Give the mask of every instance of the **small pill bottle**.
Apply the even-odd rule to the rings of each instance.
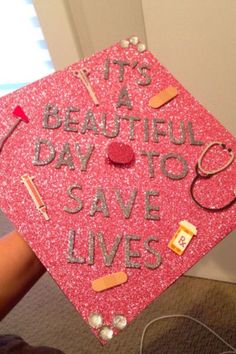
[[[173,237],[170,241],[168,245],[169,248],[173,251],[179,255],[182,255],[192,239],[193,236],[196,236],[197,232],[197,230],[195,226],[189,222],[185,220],[179,222],[179,227]]]

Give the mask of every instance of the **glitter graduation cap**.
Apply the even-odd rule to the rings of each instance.
[[[90,325],[103,344],[133,319],[152,301],[236,227],[236,203],[223,211],[211,212],[196,204],[191,196],[190,187],[196,175],[195,166],[205,147],[212,142],[221,142],[232,149],[231,154],[236,150],[236,140],[206,109],[201,106],[143,45],[133,38],[130,42],[126,40],[21,89],[0,99],[0,132],[4,135],[13,123],[13,110],[19,105],[29,118],[29,124],[19,124],[5,142],[0,158],[0,206],[21,233],[76,309]],[[236,179],[235,162],[233,158],[231,163],[226,169],[208,178],[199,179],[194,187],[194,196],[203,205],[218,208],[232,200]],[[202,161],[205,170],[216,169],[228,162],[227,150],[216,144],[211,148]],[[183,246],[176,254],[176,243],[182,236],[188,238],[188,247]],[[185,228],[186,224],[195,230],[191,235]],[[157,104],[157,108],[153,108],[151,103]]]

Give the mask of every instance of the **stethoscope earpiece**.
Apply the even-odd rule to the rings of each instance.
[[[224,170],[229,167],[232,163],[235,157],[235,155],[232,149],[231,148],[227,148],[226,144],[223,144],[225,143],[215,141],[207,145],[200,156],[197,163],[198,168],[202,174],[207,175],[213,175],[218,173]],[[226,149],[228,152],[230,157],[229,158],[225,165],[224,164],[221,168],[210,171],[206,170],[202,167],[202,160],[203,160],[205,156],[212,147],[216,145],[218,145],[222,147],[224,151]]]
[[[235,155],[232,149],[227,147],[225,143],[215,141],[207,145],[200,156],[197,163],[195,167],[196,173],[196,175],[191,184],[190,189],[190,193],[192,198],[197,205],[206,210],[209,211],[213,212],[222,211],[228,208],[233,205],[236,201],[236,187],[233,192],[235,196],[235,198],[234,198],[225,205],[224,206],[219,208],[202,206],[199,201],[197,201],[194,195],[194,189],[196,182],[200,179],[208,179],[214,175],[217,174],[222,171],[229,167],[232,163],[234,161]],[[221,168],[210,171],[207,170],[202,167],[202,161],[205,156],[210,149],[216,145],[218,145],[227,150],[229,154],[229,160]]]

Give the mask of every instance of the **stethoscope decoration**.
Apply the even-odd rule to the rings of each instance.
[[[220,142],[213,142],[209,144],[208,144],[204,150],[199,158],[195,168],[196,170],[196,175],[191,184],[190,189],[191,196],[196,204],[202,208],[208,211],[215,212],[222,211],[228,208],[233,205],[236,201],[236,187],[233,192],[235,196],[232,200],[230,200],[227,204],[223,206],[218,208],[214,207],[207,207],[203,205],[195,198],[194,193],[194,188],[197,181],[201,179],[208,179],[224,170],[228,168],[232,163],[234,161],[235,155],[232,149],[227,147],[224,143]],[[226,164],[221,167],[220,168],[209,171],[203,168],[202,165],[202,161],[207,152],[215,145],[217,145],[221,146],[223,150],[227,150],[229,154],[229,159]]]

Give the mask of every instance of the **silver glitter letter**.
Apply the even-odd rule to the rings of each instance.
[[[75,185],[70,186],[67,192],[68,196],[74,200],[78,203],[78,204],[79,205],[74,208],[73,209],[66,206],[62,209],[68,213],[73,214],[74,214],[80,211],[83,207],[83,203],[81,199],[75,195],[73,194],[73,190],[76,189],[82,190],[81,189],[83,188],[79,185],[77,184],[73,184]]]
[[[201,141],[199,141],[195,140],[193,128],[192,123],[190,120],[188,123],[188,128],[190,136],[190,144],[192,145],[196,145],[200,146],[205,144]]]
[[[152,178],[156,177],[155,176],[154,173],[153,158],[154,156],[158,156],[161,155],[157,152],[153,151],[154,152],[148,151],[143,151],[142,150],[141,155],[146,156],[147,156],[148,160],[149,173],[149,177]]]
[[[114,65],[115,64],[118,64],[119,66],[119,81],[122,82],[124,78],[124,66],[128,66],[130,65],[129,62],[118,60],[113,60]]]
[[[60,127],[62,123],[62,119],[58,114],[59,110],[58,110],[57,106],[56,106],[49,104],[45,106],[45,108],[43,120],[43,128],[48,129],[56,129]],[[55,119],[54,123],[50,123],[49,120],[50,117],[52,117]]]
[[[93,232],[91,230],[89,233],[89,256],[88,263],[89,265],[93,265],[94,263],[94,254],[95,240],[95,236]]]
[[[164,155],[161,160],[160,167],[163,174],[171,179],[175,180],[179,180],[184,178],[187,175],[188,171],[188,165],[186,161],[181,155],[174,153],[170,153],[165,155]],[[172,158],[177,159],[183,165],[183,169],[182,172],[177,175],[171,172],[167,171],[166,166],[166,161]]]
[[[103,136],[110,138],[114,138],[118,136],[120,129],[120,116],[116,114],[115,113],[114,126],[114,131],[110,133],[106,131],[106,120],[107,114],[102,114],[102,120],[101,127]]]
[[[133,208],[138,191],[139,190],[135,189],[133,190],[130,198],[127,204],[126,205],[121,195],[121,193],[119,189],[117,189],[116,191],[115,189],[116,196],[119,204],[121,208],[126,219],[128,219],[129,218]]]
[[[104,74],[104,79],[107,80],[109,79],[109,74],[110,60],[109,58],[106,58],[104,68],[105,69]]]
[[[151,77],[145,72],[146,70],[150,70],[150,68],[147,64],[143,64],[138,68],[138,72],[142,75],[141,76],[147,80],[143,81],[137,81],[137,84],[141,86],[146,86],[150,84],[151,82]]]
[[[33,164],[36,166],[42,166],[46,165],[50,163],[54,160],[56,153],[54,147],[51,142],[45,139],[38,138],[38,139],[35,144],[35,153],[33,161]],[[50,153],[50,155],[43,159],[40,159],[40,155],[41,147],[42,145],[46,145],[49,149]]]
[[[144,118],[144,142],[149,142],[149,120],[148,118]]]
[[[153,139],[155,143],[158,143],[159,142],[159,138],[157,137],[162,136],[166,136],[166,132],[164,131],[158,130],[157,128],[157,124],[160,124],[165,123],[165,120],[161,119],[153,118],[152,122],[153,132]]]
[[[138,117],[130,116],[124,116],[126,117],[122,117],[122,119],[129,121],[130,132],[130,136],[129,138],[130,140],[134,140],[135,139],[134,134],[134,123],[135,121],[139,121],[142,120]]]
[[[77,125],[78,123],[78,122],[74,120],[70,120],[71,113],[74,112],[79,112],[80,110],[79,108],[73,107],[68,107],[66,111],[64,127],[64,131],[74,132],[78,132],[78,129],[70,125]]]
[[[130,258],[135,257],[137,258],[140,257],[140,253],[137,251],[132,251],[130,248],[130,241],[140,241],[140,237],[135,235],[126,235],[125,240],[125,263],[127,268],[137,268],[137,269],[141,268],[141,264],[136,262],[132,262]]]
[[[90,212],[90,216],[94,216],[96,212],[102,212],[105,217],[109,217],[110,216],[109,211],[107,206],[106,201],[105,195],[103,190],[102,187],[98,187],[96,194],[94,198]],[[100,205],[100,206],[98,205],[99,203]]]
[[[114,258],[116,254],[120,243],[122,238],[122,235],[118,235],[115,240],[112,246],[111,252],[108,254],[106,246],[104,239],[103,233],[98,233],[98,238],[100,247],[102,251],[103,259],[106,266],[111,266],[113,262]]]
[[[72,228],[69,232],[69,239],[68,256],[68,263],[78,263],[82,264],[85,263],[85,258],[83,257],[74,257],[73,253],[74,251],[75,234],[75,230],[73,229]]]
[[[81,163],[81,167],[80,170],[82,171],[86,171],[87,169],[87,165],[90,158],[94,149],[94,145],[89,144],[86,148],[88,148],[84,156],[81,152],[80,146],[77,142],[75,145],[75,147],[76,151]]]
[[[181,136],[180,139],[176,139],[173,134],[173,122],[169,122],[168,125],[169,132],[170,136],[170,141],[174,144],[179,145],[184,144],[186,139],[186,135],[184,123],[182,120],[180,123]]]
[[[144,263],[147,268],[150,269],[154,269],[158,268],[161,264],[162,258],[160,253],[156,250],[152,248],[151,248],[149,244],[152,242],[156,242],[160,241],[154,236],[149,236],[144,242],[144,249],[155,256],[156,256],[156,260],[155,263],[151,263],[147,262]]]
[[[160,220],[160,219],[159,215],[155,214],[156,215],[151,214],[152,211],[159,211],[159,207],[150,204],[150,197],[153,196],[159,196],[159,192],[154,190],[147,190],[149,191],[145,191],[145,219],[150,220]]]
[[[84,133],[88,130],[93,130],[96,135],[98,134],[98,131],[96,121],[92,110],[91,109],[87,111],[83,125],[81,131],[82,134],[86,134]]]
[[[120,92],[118,98],[117,105],[116,103],[117,108],[122,107],[120,106],[125,106],[129,109],[131,110],[132,109],[132,105],[128,95],[128,91],[126,87],[123,87]]]
[[[61,168],[62,165],[68,166],[70,168],[68,169],[74,170],[75,169],[72,155],[70,149],[69,144],[68,142],[64,144],[58,160],[55,166],[56,170],[57,169]]]

